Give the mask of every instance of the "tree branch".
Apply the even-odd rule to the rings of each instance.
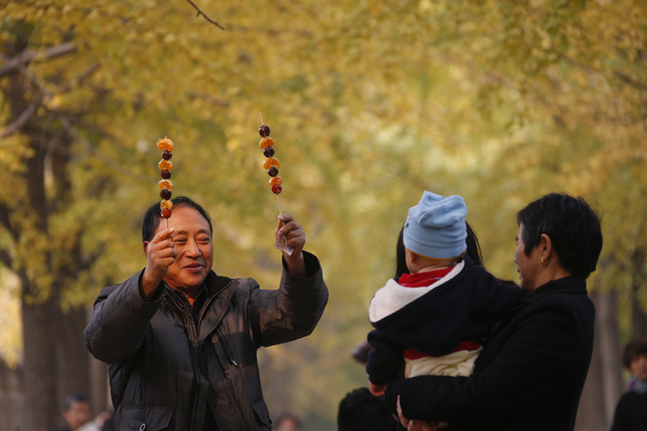
[[[20,130],[36,111],[39,105],[39,102],[34,102],[26,109],[25,109],[15,121],[8,125],[2,130],[0,132],[0,139],[4,138],[13,134]]]
[[[71,120],[63,112],[55,112],[63,127],[72,138],[83,145],[88,151],[96,156],[104,163],[112,169],[116,170],[122,174],[142,183],[150,182],[150,179],[139,174],[121,168],[120,163],[118,163],[99,151],[90,141],[86,139],[77,132],[74,127]]]
[[[9,214],[10,210],[6,204],[0,203],[0,224],[4,226],[11,235],[14,241],[19,241],[19,233],[13,229],[11,223]]]
[[[198,12],[197,15],[198,16],[202,15],[207,21],[215,25],[221,29],[224,30],[224,28],[216,22],[211,19],[198,8],[191,0],[187,0],[197,11]]]
[[[13,270],[12,265],[13,267],[13,260],[11,256],[6,250],[2,249],[0,249],[0,261],[3,265],[9,269]]]
[[[78,85],[94,72],[100,67],[100,63],[95,63],[78,76],[76,79],[68,81],[68,82],[60,88],[60,93],[64,93],[70,91],[74,85]]]
[[[71,41],[58,46],[46,49],[46,50],[37,52],[26,50],[20,54],[6,61],[4,65],[0,67],[0,78],[4,76],[15,69],[25,65],[33,60],[44,60],[61,56],[76,51],[76,47]]]

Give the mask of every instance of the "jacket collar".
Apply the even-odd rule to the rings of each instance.
[[[238,285],[239,281],[223,276],[218,276],[215,272],[211,271],[205,280],[205,284],[208,290],[208,297],[201,313],[198,337],[199,340],[204,340],[217,328],[226,313],[228,309],[228,305]]]
[[[563,278],[551,281],[539,287],[532,292],[526,295],[522,302],[523,303],[531,303],[548,295],[560,293],[587,294],[586,279],[579,276],[569,276]]]

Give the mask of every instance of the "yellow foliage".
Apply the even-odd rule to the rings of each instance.
[[[17,33],[15,23],[31,24],[28,49],[39,54],[27,67],[25,102],[44,98],[34,119],[43,137],[15,133],[0,141],[0,180],[11,192],[0,203],[9,205],[18,241],[2,226],[0,244],[15,260],[13,271],[25,269],[37,286],[30,286],[39,300],[47,296],[56,277],[69,270],[75,275],[60,282],[63,307],[90,302],[106,281],[118,282],[145,265],[139,234],[142,213],[160,198],[156,191],[158,151],[150,144],[166,134],[174,140],[174,195],[190,195],[203,203],[215,219],[217,270],[227,275],[255,276],[270,288],[278,283],[278,256],[272,246],[278,208],[259,162],[263,157],[258,147],[259,111],[273,131],[285,186],[280,201],[306,227],[307,248],[320,256],[333,298],[322,323],[322,333],[294,344],[296,352],[312,354],[312,364],[290,363],[291,348],[279,349],[269,355],[279,377],[301,364],[305,396],[289,395],[290,402],[329,420],[348,383],[364,384],[364,376],[346,353],[364,334],[366,305],[375,290],[392,272],[396,236],[407,212],[424,188],[440,193],[464,195],[484,250],[487,266],[501,276],[516,278],[512,255],[516,211],[541,194],[560,190],[597,200],[605,210],[605,263],[614,280],[627,280],[628,272],[619,265],[644,243],[645,128],[647,9],[641,0],[566,2],[554,0],[493,1],[408,0],[400,2],[303,1],[296,3],[200,1],[202,10],[225,27],[224,32],[198,15],[187,2],[135,2],[52,0],[44,2],[9,1],[1,5],[0,42],[6,47]],[[46,231],[39,231],[28,188],[28,158],[42,156],[48,209]],[[17,118],[9,108],[8,77],[1,77],[0,132]],[[57,58],[46,58],[47,50],[71,39],[77,51]],[[70,158],[60,163],[51,158],[60,151]],[[73,119],[74,137],[62,123]],[[340,374],[326,382],[322,370]]]

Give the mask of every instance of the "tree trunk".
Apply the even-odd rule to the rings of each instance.
[[[616,405],[623,391],[621,371],[619,335],[616,314],[616,296],[614,292],[608,293],[602,292],[599,285],[588,293],[596,307],[595,330],[595,336],[592,360],[580,403],[576,425],[576,431],[603,431],[608,430],[611,424]]]
[[[604,414],[604,403],[602,397],[600,396],[602,388],[602,365],[599,357],[594,348],[594,352],[589,370],[580,401],[576,422],[575,431],[604,431],[604,425],[605,421]]]
[[[91,395],[90,369],[88,357],[88,351],[83,342],[82,333],[86,325],[86,307],[76,307],[64,313],[57,308],[58,332],[56,350],[57,350],[58,376],[58,395],[61,400],[70,393],[80,393],[87,397]]]
[[[638,247],[632,256],[633,272],[633,277],[631,293],[632,315],[632,328],[631,335],[632,339],[643,338],[647,336],[647,315],[643,309],[640,292],[644,282],[645,271],[643,269],[645,265],[645,251],[643,247]]]
[[[601,393],[604,402],[605,416],[605,429],[609,429],[611,424],[617,403],[623,392],[623,384],[621,372],[622,368],[621,357],[621,344],[619,338],[619,331],[616,313],[617,297],[614,290],[606,293],[600,291],[596,305],[596,340],[598,343],[597,351],[601,358],[602,370],[603,393]]]
[[[56,384],[56,360],[54,312],[55,304],[51,299],[43,303],[34,305],[23,302],[22,307],[22,314],[24,345],[24,360],[23,385],[25,406],[23,410],[23,430],[36,431],[51,431],[52,425],[56,423],[61,414],[59,406]]]

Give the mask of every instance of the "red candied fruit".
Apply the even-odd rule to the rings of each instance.
[[[261,137],[265,137],[269,136],[270,132],[270,130],[269,126],[265,125],[261,125],[263,126],[259,127],[259,133]]]
[[[172,195],[172,193],[171,191],[167,189],[164,189],[160,191],[160,197],[165,200],[170,200]]]
[[[173,169],[173,165],[172,161],[163,159],[158,163],[158,168],[161,170],[167,169],[165,170],[172,171]]]
[[[273,139],[269,137],[263,137],[259,142],[259,147],[262,149],[264,149],[268,147],[269,146],[274,146],[275,143]]]
[[[269,176],[274,177],[277,175],[278,175],[279,171],[277,167],[275,166],[273,166],[269,168],[268,171],[267,170]]]
[[[161,211],[161,216],[164,218],[169,218],[171,215],[171,210],[167,208],[163,208]]]
[[[271,158],[268,158],[264,161],[263,166],[266,169],[268,169],[273,166],[280,168],[280,163],[278,159],[273,157],[269,157]]]
[[[172,141],[166,137],[157,141],[157,148],[160,150],[166,150],[171,151],[174,149],[174,145],[173,141]]]
[[[172,157],[172,152],[168,150],[164,150],[162,154],[162,158],[165,160],[170,160]]]
[[[171,177],[171,171],[167,170],[168,169],[164,169],[160,171],[161,178],[166,179],[170,179]]]
[[[278,194],[282,192],[282,186],[280,184],[276,184],[271,187],[273,193],[278,195]]]
[[[264,153],[265,157],[272,157],[275,153],[275,151],[273,147],[271,146],[267,146],[263,151],[263,155]]]
[[[158,182],[158,187],[161,191],[163,189],[167,189],[172,191],[174,187],[172,180],[168,179],[163,179]]]

